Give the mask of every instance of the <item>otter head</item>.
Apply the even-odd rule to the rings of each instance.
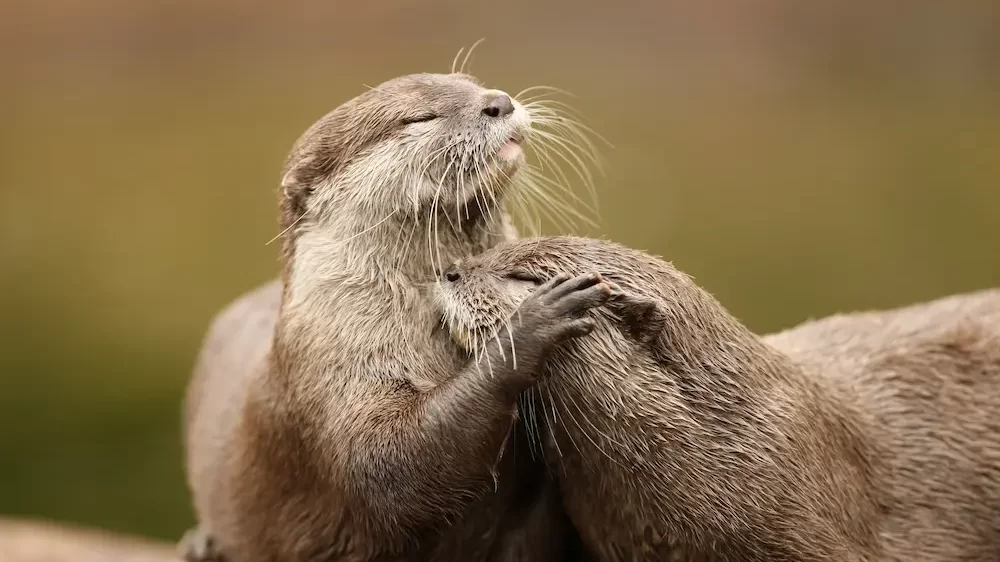
[[[485,88],[474,78],[464,74],[418,74],[395,78],[370,89],[333,110],[309,128],[297,142],[287,160],[282,181],[281,223],[285,233],[285,253],[287,261],[309,259],[317,263],[339,254],[352,254],[344,245],[354,239],[357,253],[383,256],[392,246],[401,253],[405,244],[416,245],[421,237],[435,236],[435,245],[475,240],[478,231],[498,231],[502,213],[501,204],[525,158],[521,146],[532,129],[528,110],[506,93]],[[320,256],[303,257],[304,247],[319,249]],[[418,258],[428,261],[427,248]]]
[[[644,342],[661,330],[666,320],[664,311],[655,301],[635,290],[638,284],[653,284],[657,282],[639,267],[631,250],[600,240],[561,236],[557,237],[528,238],[499,245],[483,253],[456,262],[446,269],[437,287],[436,298],[442,318],[456,344],[470,353],[478,352],[486,342],[495,337],[505,337],[519,305],[534,289],[560,273],[574,275],[595,272],[614,285],[614,295],[604,308],[592,311],[598,316],[608,318],[614,326],[637,341]]]
[[[511,320],[520,304],[535,288],[559,273],[574,275],[594,271],[586,260],[581,260],[572,246],[562,242],[562,238],[522,239],[516,243],[502,244],[486,252],[458,261],[446,269],[437,288],[437,301],[443,320],[456,344],[470,352],[476,352],[488,341],[497,336],[505,336],[511,327]]]

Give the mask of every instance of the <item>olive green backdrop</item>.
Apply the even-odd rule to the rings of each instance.
[[[837,311],[890,306],[1000,284],[1000,46],[998,40],[995,2],[843,2],[812,8],[792,0],[666,3],[573,1],[483,3],[205,2],[17,1],[0,8],[0,428],[0,513],[48,517],[175,539],[191,521],[180,446],[180,400],[196,349],[211,316],[231,299],[277,273],[276,247],[264,245],[276,232],[275,190],[285,150],[314,119],[370,85],[402,73],[447,70],[457,49],[485,36],[472,70],[491,85],[515,92],[534,83],[559,86],[576,94],[568,100],[615,146],[603,149],[608,172],[598,179],[599,227],[578,226],[575,233],[604,236],[660,254],[691,274],[752,328],[763,333]],[[565,228],[543,223],[545,233],[565,232]]]

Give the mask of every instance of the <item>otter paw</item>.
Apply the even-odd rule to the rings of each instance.
[[[551,338],[557,343],[568,339],[585,335],[591,332],[595,326],[594,320],[585,316],[587,310],[603,305],[610,299],[612,292],[610,285],[597,273],[580,275],[572,278],[564,274],[557,275],[542,285],[527,298],[518,311],[523,325],[535,331],[538,336]]]
[[[178,547],[179,554],[186,562],[220,562],[224,561],[224,557],[218,548],[213,536],[206,530],[199,526],[187,531],[180,541]]]

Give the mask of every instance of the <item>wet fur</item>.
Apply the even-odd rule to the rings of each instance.
[[[621,287],[622,296],[599,313],[596,332],[552,356],[543,379],[525,410],[561,489],[564,505],[585,542],[603,561],[660,560],[788,561],[980,561],[1000,559],[1000,289],[960,295],[901,309],[830,317],[761,339],[745,328],[710,295],[669,264],[641,252],[603,241],[573,238],[543,238],[504,244],[459,265],[460,281],[442,286],[438,301],[450,323],[486,334],[502,326],[525,291],[525,283],[505,276],[546,278],[557,272],[598,272]]]
[[[529,551],[536,560],[559,560],[569,529],[554,494],[529,493],[545,475],[513,433],[515,404],[466,376],[471,367],[443,333],[430,293],[441,264],[472,255],[516,236],[502,205],[517,165],[485,166],[487,157],[520,128],[482,124],[481,107],[493,94],[470,76],[422,74],[393,79],[338,107],[311,127],[294,146],[282,175],[280,224],[283,234],[282,278],[241,297],[215,319],[201,351],[186,401],[187,469],[200,527],[232,562],[356,561],[393,560],[504,560],[508,552]],[[402,124],[431,110],[443,117],[424,123]],[[520,105],[507,123],[526,119]],[[552,517],[524,514],[545,512],[552,507]],[[539,527],[523,530],[521,520]]]

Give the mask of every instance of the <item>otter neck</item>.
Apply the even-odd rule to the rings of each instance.
[[[426,213],[422,216],[396,212],[378,217],[359,209],[342,211],[334,220],[303,224],[287,239],[282,275],[285,286],[285,300],[321,303],[335,295],[338,287],[362,287],[374,294],[389,292],[390,297],[401,290],[424,286],[435,281],[440,271],[456,260],[480,253],[512,235],[508,216],[501,207],[462,222],[454,216]]]

